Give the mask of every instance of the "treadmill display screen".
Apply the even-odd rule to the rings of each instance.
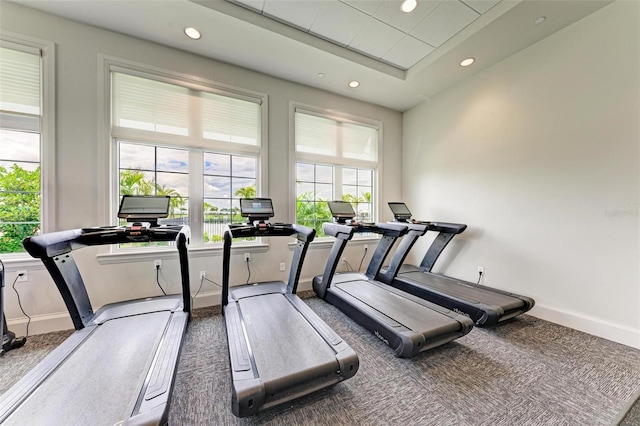
[[[141,219],[155,219],[168,217],[170,204],[170,196],[145,196],[123,195],[118,212],[118,217],[130,220]]]
[[[389,202],[388,204],[393,213],[395,218],[402,219],[410,219],[412,215],[405,203],[399,202]]]
[[[268,198],[256,198],[250,199],[244,198],[240,200],[241,215],[244,217],[251,217],[270,218],[274,216],[274,211],[273,207],[272,200]]]
[[[346,219],[350,219],[355,218],[356,214],[351,203],[342,201],[329,201],[327,203],[330,210],[334,218]]]

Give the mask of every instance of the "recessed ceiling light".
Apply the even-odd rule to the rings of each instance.
[[[351,88],[355,88],[359,87],[360,83],[359,81],[353,80],[348,83],[348,86]]]
[[[542,16],[538,18],[534,21],[534,24],[539,24],[543,23],[546,19],[546,17],[544,16]]]
[[[190,27],[186,27],[184,30],[184,32],[188,37],[192,39],[197,40],[201,38],[201,34],[196,28]]]
[[[401,6],[401,10],[406,13],[409,13],[413,11],[417,6],[417,0],[404,0]]]
[[[460,66],[465,67],[466,67],[474,63],[475,62],[475,58],[471,57],[465,59],[460,62]]]
[[[324,74],[320,72],[321,73],[319,73],[316,75],[320,78],[324,77]]]

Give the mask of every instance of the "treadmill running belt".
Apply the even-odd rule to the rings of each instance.
[[[399,279],[407,279],[411,280],[421,287],[430,288],[450,296],[465,300],[471,303],[481,303],[492,306],[501,306],[505,311],[522,307],[525,303],[517,298],[496,292],[490,291],[490,288],[486,290],[469,285],[453,279],[441,277],[435,274],[428,274],[416,269],[415,271],[407,272],[398,275]]]
[[[257,370],[268,388],[267,392],[274,393],[280,391],[278,384],[283,384],[290,387],[292,382],[304,382],[313,379],[307,374],[320,371],[337,371],[339,367],[334,354],[330,347],[291,304],[283,294],[269,294],[258,297],[249,297],[239,301],[240,309],[255,359]],[[277,380],[285,377],[289,379],[284,381]]]
[[[435,309],[431,309],[421,304],[399,295],[394,291],[390,291],[380,286],[364,280],[356,280],[337,283],[334,286],[408,328],[417,332],[423,333],[428,329],[430,335],[459,331],[460,324]]]
[[[138,315],[111,320],[97,327],[90,337],[48,378],[37,389],[4,424],[9,425],[90,425],[94,424],[113,425],[120,421],[128,419],[132,412],[170,316],[171,312],[156,312],[144,315]]]

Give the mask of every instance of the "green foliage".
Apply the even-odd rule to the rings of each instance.
[[[36,235],[40,230],[40,166],[33,171],[26,170],[15,164],[8,170],[4,167],[0,167],[0,252],[5,253],[19,252],[23,251],[22,240],[28,236]]]
[[[238,196],[240,198],[255,198],[256,194],[256,190],[254,186],[250,186],[246,187],[242,187],[237,190],[234,195]]]
[[[313,193],[309,191],[299,195],[296,199],[296,223],[315,229],[318,237],[324,236],[322,229],[322,225],[323,223],[332,221],[332,216],[327,204],[326,200],[319,199],[314,201]]]
[[[154,184],[146,180],[144,173],[138,170],[120,170],[120,191],[121,195],[153,195],[154,191]]]

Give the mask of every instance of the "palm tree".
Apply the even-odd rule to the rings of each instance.
[[[242,187],[237,190],[234,194],[240,198],[254,198],[256,195],[256,190],[254,186],[248,186],[246,187]]]
[[[146,180],[143,172],[139,170],[120,170],[120,193],[123,195],[152,195],[154,191],[154,185],[150,182]]]
[[[168,188],[164,185],[155,184],[156,195],[169,196],[171,197],[170,201],[170,205],[173,211],[179,211],[183,210],[184,204],[185,202],[182,196],[176,190],[172,188]]]

